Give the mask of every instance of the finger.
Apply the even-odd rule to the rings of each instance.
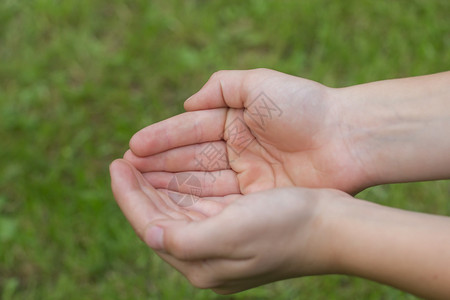
[[[175,205],[172,200],[168,198],[166,194],[158,191],[143,177],[141,173],[137,171],[134,167],[127,162],[138,182],[143,193],[151,200],[153,205],[160,211],[173,219],[184,219],[189,218],[184,210],[179,205]]]
[[[249,272],[248,261],[232,261],[233,264],[229,268],[227,262],[228,261],[223,261],[222,265],[213,267],[220,268],[224,268],[221,273],[233,279],[226,279],[216,275],[216,281],[221,283],[216,286],[211,288],[215,293],[224,295],[236,293],[269,283],[285,278],[281,277],[277,272],[269,272],[268,274],[256,275]],[[245,273],[249,273],[252,275],[245,275],[239,271],[242,269]]]
[[[265,85],[265,81],[271,77],[276,76],[285,75],[276,71],[264,69],[257,69],[253,70],[231,70],[221,71],[214,73],[203,87],[195,94],[185,101],[184,106],[187,111],[191,111],[209,109],[223,107],[239,108],[248,107],[256,96],[262,92],[262,89]]]
[[[161,172],[151,172],[142,174],[144,177],[153,187],[166,189],[177,192],[188,194],[194,194],[199,197],[216,196],[224,196],[230,194],[236,194],[240,193],[239,185],[237,179],[236,173],[231,170],[220,170],[222,171],[202,172],[183,172],[179,173]]]
[[[182,201],[184,209],[187,210],[186,214],[189,215],[193,212],[200,213],[200,215],[194,214],[191,219],[196,221],[204,219],[204,217],[210,217],[218,214],[227,206],[232,202],[238,198],[243,196],[240,194],[232,194],[221,197],[192,197],[191,201],[186,200]],[[177,192],[175,192],[165,189],[158,189],[163,193],[165,193],[168,197],[173,199],[174,203],[178,202],[182,195],[179,197]]]
[[[151,125],[137,132],[130,140],[130,148],[132,152],[138,156],[147,156],[155,154],[179,147],[194,144],[220,140],[222,136],[226,115],[226,109],[215,109],[205,111],[189,112],[181,114],[160,122]]]
[[[226,205],[220,202],[208,201],[202,199],[202,198],[192,195],[190,199],[187,200],[182,194],[168,190],[160,190],[167,194],[169,198],[173,199],[173,201],[179,205],[183,206],[187,211],[192,212],[199,213],[204,216],[207,217],[218,214]]]
[[[202,200],[219,202],[227,205],[233,202],[244,195],[241,194],[231,194],[221,197],[203,197],[201,198]]]
[[[162,259],[170,265],[177,270],[189,280],[192,285],[198,288],[207,289],[216,287],[221,285],[223,282],[216,280],[217,272],[222,271],[218,269],[209,267],[211,262],[215,265],[215,261],[186,261],[180,260],[164,252],[156,251],[156,254]],[[223,265],[229,264],[234,265],[235,261],[223,260]]]
[[[243,290],[246,283],[248,287],[257,286],[257,280],[262,281],[258,276],[257,279],[242,277],[242,273],[249,269],[247,260],[211,259],[206,261],[202,260],[198,261],[186,261],[180,260],[166,253],[160,251],[156,251],[156,254],[162,259],[177,270],[187,278],[193,286],[198,288],[211,289],[229,293],[234,290]]]
[[[166,189],[155,189],[161,196],[163,200],[164,206],[160,210],[170,216],[172,220],[199,221],[204,219],[209,216],[205,214],[198,210],[194,210],[189,208],[193,203],[197,202],[200,198],[195,195],[175,192],[170,192]],[[160,206],[157,207],[160,208]]]
[[[194,266],[198,264],[198,262],[189,261],[185,261],[179,260],[169,254],[162,251],[155,251],[156,254],[164,261],[174,268],[184,276],[187,277],[189,273],[194,267]]]
[[[142,238],[145,229],[150,222],[158,220],[163,220],[169,218],[167,215],[160,211],[156,205],[149,199],[147,194],[142,189],[137,177],[129,164],[123,160],[116,160],[110,165],[111,185],[114,196],[119,206],[130,223],[138,235]]]
[[[210,217],[214,216],[218,214],[233,201],[242,196],[241,194],[233,194],[222,197],[202,197],[190,207],[186,208],[190,211],[195,211],[200,213],[206,216]]]
[[[251,268],[252,262],[249,261],[253,258],[239,259],[235,260],[231,259],[222,258],[197,261],[183,261],[163,252],[157,251],[156,254],[166,262],[177,270],[182,274],[197,288],[211,289],[218,294],[227,294],[234,293],[275,281],[284,278],[275,272],[261,272],[260,268]]]
[[[240,250],[239,246],[246,237],[246,233],[241,224],[242,219],[235,213],[225,213],[229,207],[227,207],[222,212],[217,215],[198,222],[168,221],[163,220],[155,222],[146,232],[146,241],[149,246],[157,250],[163,250],[178,259],[185,260],[199,260],[217,258],[224,258],[235,259],[242,258],[242,254],[238,252]]]
[[[246,97],[245,91],[246,93],[245,85],[243,84],[245,76],[247,76],[248,71],[220,71],[213,74],[202,88],[195,94],[185,101],[184,108],[188,111],[225,107],[242,108]]]
[[[228,161],[226,149],[226,145],[224,141],[215,141],[206,143],[190,145],[168,150],[164,152],[145,157],[136,156],[130,149],[124,154],[124,158],[129,161],[141,172],[162,171],[174,172],[191,171],[203,171],[224,170],[230,168]]]

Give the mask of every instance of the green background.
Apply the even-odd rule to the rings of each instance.
[[[280,282],[230,296],[219,296],[209,291],[195,289],[178,273],[160,261],[135,235],[113,200],[109,185],[108,164],[126,150],[130,136],[142,127],[181,112],[183,101],[202,86],[213,72],[220,69],[244,69],[264,67],[315,80],[330,86],[339,87],[388,78],[427,74],[450,69],[450,0],[369,1],[365,0],[330,1],[321,0],[295,1],[207,1],[32,0],[0,0],[0,299],[359,299],[411,299],[415,297],[389,287],[361,279],[344,276],[311,277]],[[358,196],[375,202],[411,210],[450,215],[450,185],[448,181],[380,186],[365,191]]]

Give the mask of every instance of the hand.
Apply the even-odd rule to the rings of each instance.
[[[177,269],[189,279],[194,286],[202,288],[212,288],[215,292],[225,294],[243,290],[281,279],[306,275],[329,273],[335,271],[331,258],[333,251],[331,238],[327,233],[327,212],[339,199],[351,197],[341,192],[332,190],[318,190],[294,188],[277,189],[248,195],[232,195],[225,197],[208,197],[198,199],[193,206],[185,208],[174,205],[164,190],[155,190],[130,163],[124,160],[116,160],[111,166],[112,187],[116,200],[137,233],[163,259]]]
[[[167,188],[176,172],[190,172],[202,181],[202,196],[220,196],[239,193],[246,194],[277,187],[299,186],[336,188],[351,193],[356,193],[369,185],[364,166],[354,153],[358,150],[351,148],[341,126],[339,106],[333,96],[334,90],[312,81],[269,70],[260,69],[248,71],[222,71],[214,74],[201,90],[186,101],[185,107],[188,112],[149,126],[135,134],[130,143],[130,150],[123,156],[144,174],[148,181],[157,188]]]
[[[167,197],[168,190],[155,190],[130,163],[124,160],[117,160],[111,164],[112,189],[117,202],[137,233],[157,254],[187,277],[193,285],[202,288],[212,288],[216,293],[228,294],[285,278],[317,274],[337,273],[359,276],[397,287],[425,298],[448,299],[450,295],[448,286],[450,254],[450,218],[404,211],[358,200],[336,190],[295,188],[276,189],[247,195],[229,195],[225,197],[203,197],[187,208],[177,206]]]

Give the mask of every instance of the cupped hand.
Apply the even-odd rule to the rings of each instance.
[[[229,195],[225,197],[199,197],[192,206],[186,207],[177,206],[167,195],[168,191],[154,189],[142,175],[127,160],[116,160],[111,165],[112,188],[117,202],[140,238],[156,251],[159,256],[186,276],[194,286],[202,288],[212,288],[215,292],[224,294],[236,292],[285,278],[333,272],[335,268],[333,258],[332,236],[328,222],[330,208],[341,198],[350,196],[338,191],[300,188],[277,189],[246,195]]]
[[[245,194],[277,187],[299,186],[336,188],[351,193],[356,193],[367,186],[367,176],[355,150],[351,147],[346,136],[346,130],[341,121],[340,101],[334,97],[334,90],[316,82],[265,69],[246,71],[221,71],[214,74],[201,90],[184,102],[187,112],[147,127],[135,134],[130,142],[130,150],[124,155],[146,178],[155,188],[167,188],[176,173],[190,172],[202,181],[201,196],[220,196],[239,193]]]

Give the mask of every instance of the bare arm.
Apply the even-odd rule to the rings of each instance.
[[[431,75],[401,79],[388,80],[353,86],[335,90],[335,95],[339,104],[338,108],[342,117],[340,127],[352,153],[366,171],[369,179],[368,186],[385,183],[445,179],[450,178],[450,71]]]
[[[343,273],[363,277],[393,286],[425,298],[440,299],[450,299],[450,218],[406,211],[385,207],[362,201],[350,200],[354,203],[336,202],[337,206],[342,206],[333,211],[335,218],[331,227],[335,252],[335,260],[339,265],[338,269]]]

